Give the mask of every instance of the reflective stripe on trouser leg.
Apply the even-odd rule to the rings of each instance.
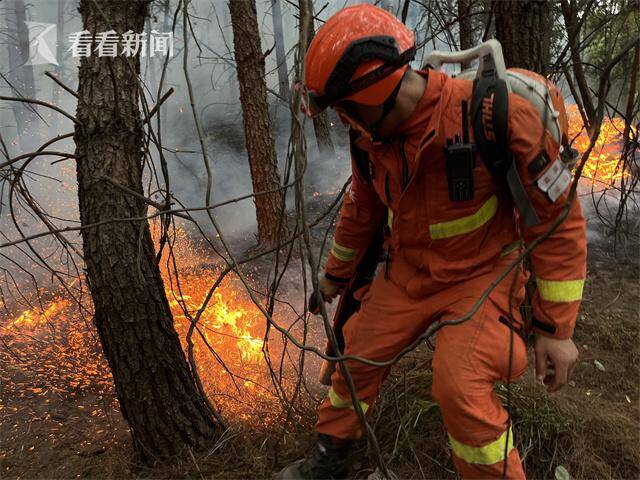
[[[452,455],[455,468],[463,479],[491,479],[502,478],[513,480],[525,480],[526,478],[521,464],[521,460],[517,449],[513,448],[508,455],[506,461],[506,473],[505,470],[505,461],[500,461],[491,465],[486,465],[469,463],[461,459],[455,454]],[[503,477],[503,472],[507,474]]]
[[[437,334],[433,364],[433,397],[439,403],[445,426],[450,436],[454,462],[457,470],[463,478],[501,478],[506,465],[506,478],[523,480],[525,476],[509,425],[509,417],[494,389],[494,384],[508,375],[514,380],[526,370],[526,347],[523,341],[515,335],[510,349],[510,330],[497,319],[508,309],[510,298],[510,281],[503,281],[492,293],[489,300],[467,321],[461,324],[443,328]],[[457,318],[469,311],[480,294],[477,290],[466,299],[453,300],[442,315],[442,319]],[[505,448],[509,452],[505,460]]]
[[[329,389],[328,396],[329,400],[332,406],[336,408],[352,408],[355,412],[355,408],[352,399],[344,399],[338,395],[332,387]],[[360,407],[365,415],[369,407],[367,403],[363,401],[359,401]]]
[[[367,294],[363,299],[361,307],[344,325],[345,349],[344,354],[358,356],[365,359],[383,361],[391,359],[425,330],[426,317],[424,305],[408,298],[405,290],[379,274],[373,281]],[[362,426],[353,407],[349,388],[344,378],[340,364],[331,377],[332,389],[320,409],[316,430],[320,433],[343,439],[356,439],[361,437],[363,433]],[[352,359],[344,362],[352,379],[358,401],[367,404],[366,414],[370,416],[379,393],[380,385],[389,370]]]
[[[347,247],[339,244],[334,241],[330,252],[336,259],[347,262],[352,261],[357,257],[358,251],[357,249]]]
[[[356,412],[345,382],[338,367],[332,378],[333,386],[329,389],[327,397],[321,405],[316,430],[321,433],[344,439],[358,439],[363,435],[362,426]],[[356,386],[360,407],[365,414],[370,411],[377,395],[378,389],[385,369],[379,369],[361,376],[357,368],[350,370]]]
[[[466,462],[472,464],[487,465],[491,465],[505,460],[513,448],[513,433],[511,427],[504,432],[494,441],[482,446],[471,446],[458,441],[449,434],[449,438],[452,450],[455,455]]]

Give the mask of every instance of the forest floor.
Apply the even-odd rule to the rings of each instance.
[[[518,383],[511,385],[511,407],[518,445],[530,478],[554,478],[555,469],[561,464],[575,478],[640,478],[640,359],[639,324],[640,287],[638,262],[616,260],[608,245],[591,246],[589,252],[588,277],[583,304],[575,336],[580,353],[580,361],[570,385],[550,397],[534,381],[531,371]],[[127,427],[119,412],[114,395],[83,390],[75,394],[64,394],[26,375],[3,356],[0,365],[0,478],[131,478],[135,477],[176,478],[268,478],[289,462],[301,456],[313,442],[312,426],[316,407],[313,401],[308,403],[304,425],[283,435],[283,430],[259,429],[243,424],[234,425],[215,449],[204,454],[192,454],[168,467],[149,470],[131,463],[131,447]],[[438,407],[430,399],[430,349],[425,345],[396,366],[386,384],[373,419],[373,424],[389,467],[400,478],[455,478]],[[372,469],[364,442],[353,458],[356,478],[366,478]],[[498,386],[498,393],[506,398],[506,387]]]

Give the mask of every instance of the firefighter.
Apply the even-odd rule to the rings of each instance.
[[[464,167],[453,182],[445,148],[467,137],[473,143],[473,132],[466,132],[473,85],[470,81],[451,78],[436,70],[414,71],[408,66],[415,53],[414,33],[387,11],[363,3],[340,10],[319,29],[306,54],[305,111],[312,116],[331,106],[350,127],[353,184],[342,205],[331,251],[319,284],[325,300],[332,301],[348,281],[378,226],[387,214],[386,261],[362,298],[361,307],[344,326],[345,354],[383,362],[392,358],[423,333],[432,322],[457,318],[469,312],[481,295],[526,244],[545,232],[560,214],[567,199],[569,180],[559,158],[559,146],[543,128],[539,113],[524,98],[508,95],[508,145],[525,191],[538,218],[537,225],[523,226],[505,182],[491,173],[477,151],[465,181]],[[455,468],[463,478],[525,478],[507,414],[494,390],[495,381],[514,381],[526,371],[526,348],[522,333],[525,327],[519,308],[524,299],[528,273],[520,267],[505,278],[467,321],[440,329],[435,340],[432,395],[439,404],[449,439]],[[579,355],[572,338],[586,273],[585,221],[575,197],[565,221],[530,254],[537,287],[532,299],[536,377],[553,393],[568,382]],[[320,409],[316,428],[319,439],[308,456],[280,471],[280,478],[346,478],[349,470],[350,448],[364,434],[340,367],[331,378],[332,385]],[[356,361],[346,361],[362,410],[369,416],[388,370]]]

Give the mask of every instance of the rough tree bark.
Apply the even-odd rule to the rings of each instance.
[[[265,76],[265,59],[261,47],[255,0],[230,0],[229,4],[234,41],[234,51],[238,80],[240,88],[240,100],[242,105],[246,147],[249,161],[254,193],[275,190],[281,186],[277,163],[277,156],[269,117]],[[263,247],[271,247],[278,243],[280,219],[283,208],[283,200],[281,190],[255,197],[258,231],[258,244]],[[286,228],[286,222],[281,226]]]
[[[328,155],[335,155],[335,150],[330,131],[328,116],[326,110],[319,115],[313,118],[314,131],[318,148],[321,154]],[[313,4],[311,0],[300,0],[299,7],[300,7],[301,17],[305,16],[303,12],[309,11],[309,17],[311,20],[308,24],[307,38],[308,40],[305,51],[308,48],[315,35],[315,31],[313,21]],[[300,28],[303,28],[302,23],[300,23]]]
[[[548,58],[549,50],[547,43],[549,39],[549,32],[550,4],[549,0],[521,0],[517,1],[496,1],[494,7],[496,38],[501,42],[507,67],[520,67],[544,74],[549,64]]]
[[[147,221],[119,221],[81,230],[88,282],[95,309],[94,321],[107,359],[112,370],[117,394],[123,415],[130,425],[134,448],[142,461],[149,463],[184,452],[187,447],[197,449],[209,446],[219,431],[207,402],[199,395],[175,329],[162,278],[154,254],[154,247]],[[82,225],[146,215],[146,204],[136,197],[128,195],[104,178],[109,179],[142,195],[143,151],[143,133],[139,102],[140,92],[138,80],[140,69],[139,58],[99,57],[95,54],[80,61],[77,120],[75,135],[80,216]],[[80,7],[84,28],[91,32],[114,30],[119,34],[131,30],[142,32],[149,3],[129,0],[80,0]]]
[[[277,70],[279,82],[279,95],[288,102],[290,98],[290,89],[287,64],[286,59],[284,38],[282,14],[280,0],[271,0],[272,8],[272,16],[274,32],[275,49],[277,66]]]

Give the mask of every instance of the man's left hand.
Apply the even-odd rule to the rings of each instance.
[[[578,351],[572,339],[556,339],[549,337],[538,335],[535,342],[535,367],[537,379],[546,385],[548,392],[552,393],[558,390],[569,381],[578,358]]]

